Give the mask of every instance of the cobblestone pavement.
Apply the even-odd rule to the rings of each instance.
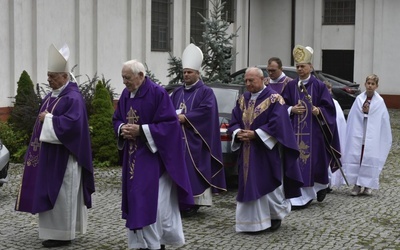
[[[285,218],[280,229],[273,233],[266,232],[257,234],[236,233],[234,229],[235,209],[235,197],[236,193],[234,189],[215,197],[213,207],[200,209],[197,217],[183,219],[186,242],[185,246],[178,248],[167,247],[167,249],[230,249],[360,249],[400,249],[400,210],[399,206],[400,180],[400,110],[390,110],[393,135],[393,146],[380,178],[380,190],[374,191],[372,196],[361,196],[353,197],[349,195],[349,188],[345,187],[336,189],[321,203],[314,201],[308,209],[293,211]],[[93,197],[93,208],[89,210],[89,226],[87,234],[78,236],[72,245],[58,249],[127,249],[126,233],[120,210],[121,193],[120,188],[120,169],[97,169],[95,174],[97,187],[97,191]],[[10,170],[10,182],[0,189],[0,249],[42,249],[41,242],[38,238],[37,225],[37,216],[25,213],[15,212],[14,205],[21,177],[22,165],[13,165]]]

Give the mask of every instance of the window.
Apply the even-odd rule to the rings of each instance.
[[[225,2],[224,9],[222,14],[222,18],[228,22],[231,23],[235,22],[234,21],[234,0],[226,0],[222,1]]]
[[[200,45],[198,44],[203,41],[202,35],[205,30],[205,26],[202,24],[203,20],[201,16],[197,13],[200,13],[202,16],[207,17],[207,7],[206,0],[191,0],[191,6],[190,35],[191,39],[190,42],[194,42],[196,45]]]
[[[355,22],[355,0],[324,0],[324,11],[323,24],[326,25],[353,25]]]
[[[170,51],[170,41],[171,37],[170,30],[171,5],[171,0],[152,0],[151,4],[151,51]]]

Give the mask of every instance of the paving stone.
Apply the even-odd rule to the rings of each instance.
[[[322,203],[313,202],[310,207],[304,210],[292,211],[283,221],[281,228],[273,233],[267,232],[254,235],[234,232],[235,214],[235,201],[236,189],[231,189],[225,193],[214,197],[214,203],[212,207],[201,208],[197,217],[183,219],[186,244],[180,248],[168,247],[166,249],[215,250],[248,249],[252,250],[267,249],[319,249],[333,250],[338,249],[400,249],[400,208],[399,203],[400,183],[400,110],[390,110],[393,139],[393,145],[387,161],[380,177],[380,187],[378,191],[374,190],[372,196],[350,196],[348,187],[335,188]],[[121,200],[121,173],[120,168],[104,169],[95,169],[96,192],[93,196],[93,208],[89,210],[89,225],[87,234],[78,236],[72,245],[58,248],[59,249],[93,249],[112,250],[127,249],[127,244],[125,223],[121,216],[120,204]],[[42,249],[41,241],[38,237],[37,226],[37,216],[25,213],[15,212],[14,207],[19,185],[21,180],[22,168],[21,164],[11,164],[10,171],[10,182],[0,188],[0,249]]]

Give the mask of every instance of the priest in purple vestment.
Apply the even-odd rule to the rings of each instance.
[[[39,214],[39,238],[46,240],[41,243],[46,247],[55,247],[70,244],[75,237],[76,232],[85,233],[87,224],[86,208],[92,208],[91,194],[95,191],[89,128],[85,104],[76,82],[71,82],[68,64],[69,49],[66,45],[58,51],[55,46],[51,45],[49,50],[48,69],[48,81],[52,91],[43,99],[27,152],[25,156],[24,170],[21,187],[18,196],[15,209],[19,211]]]
[[[236,232],[256,232],[268,229],[273,232],[280,227],[281,221],[291,210],[289,198],[301,196],[300,188],[303,184],[298,162],[299,151],[283,99],[276,91],[263,84],[264,79],[262,70],[255,67],[247,68],[244,78],[247,90],[239,99],[232,113],[232,119],[229,125],[228,132],[232,134],[232,150],[239,150],[238,166],[239,170],[239,181],[236,214]]]
[[[122,168],[122,216],[126,221],[126,226],[128,230],[128,248],[161,249],[168,245],[180,246],[185,244],[180,213],[179,205],[193,205],[193,199],[189,179],[182,152],[184,143],[176,113],[169,96],[165,89],[151,81],[145,74],[145,69],[142,63],[135,60],[124,62],[122,73],[123,82],[126,86],[121,95],[113,119],[113,125],[118,138],[118,148],[123,151]]]
[[[288,111],[296,137],[300,152],[299,162],[302,173],[304,184],[302,188],[302,196],[290,200],[294,208],[305,208],[315,199],[320,202],[324,200],[327,190],[329,181],[328,172],[328,166],[331,166],[333,172],[337,170],[337,165],[333,157],[340,158],[340,146],[336,122],[336,110],[331,96],[324,83],[318,80],[312,73],[312,61],[313,49],[310,47],[305,47],[298,45],[293,49],[293,54],[296,65],[297,72],[299,77],[289,82],[281,94],[288,106]],[[310,101],[307,97],[311,97]]]
[[[283,68],[281,59],[277,57],[272,57],[268,60],[267,73],[268,71],[268,76],[264,81],[266,85],[268,85],[274,90],[278,93],[281,93],[287,84],[288,82],[292,80],[290,77],[286,76],[284,72],[283,73]]]
[[[182,209],[182,216],[191,216],[197,213],[199,206],[212,206],[212,193],[217,193],[226,190],[225,175],[222,160],[222,151],[221,147],[219,117],[217,101],[212,89],[203,83],[200,77],[200,71],[203,58],[203,52],[196,46],[190,43],[184,51],[182,57],[184,84],[172,93],[171,98],[180,122],[185,141],[185,148],[184,153],[185,157],[194,199],[196,206]]]

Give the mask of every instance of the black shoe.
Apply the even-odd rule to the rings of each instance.
[[[333,190],[333,189],[329,187],[325,190],[327,190],[327,193],[331,193]]]
[[[271,227],[268,229],[270,229],[269,231],[273,232],[280,228],[281,224],[281,220],[277,219],[272,219],[271,222]]]
[[[46,248],[50,248],[64,246],[71,244],[71,240],[46,240],[42,242],[42,245]]]
[[[165,248],[166,250],[165,245],[161,245],[161,246],[160,250],[165,250]]]
[[[326,188],[324,189],[323,189],[317,192],[317,200],[318,202],[322,202],[325,198],[327,193],[327,188]]]
[[[199,209],[199,206],[194,206],[194,207],[187,209],[181,211],[181,216],[184,218],[192,217],[192,216],[196,215]]]
[[[299,210],[307,208],[312,202],[314,200],[310,200],[310,201],[305,204],[306,205],[296,206],[292,205],[291,210]]]

